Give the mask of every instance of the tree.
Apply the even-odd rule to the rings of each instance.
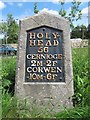
[[[88,28],[87,35],[88,39],[90,39],[90,24],[89,23],[87,30]],[[90,40],[89,41],[89,46],[90,44]]]
[[[0,21],[0,33],[2,33],[2,23]]]
[[[65,2],[64,1],[64,0],[63,1],[63,2],[60,0],[59,2],[61,5],[61,7],[59,11],[59,15],[60,15],[65,18],[69,20],[70,22],[70,27],[73,28],[74,28],[74,23],[73,25],[74,21],[79,21],[77,20],[81,19],[82,14],[81,11],[79,7],[81,3],[82,2],[76,1],[78,0],[73,0],[73,2],[71,2],[72,6],[71,5],[71,9],[68,15],[67,11],[64,9]],[[34,6],[34,13],[36,14],[40,11],[38,10],[37,9],[37,4],[35,1]]]
[[[6,34],[7,39],[7,43],[17,43],[18,37],[18,33],[19,27],[17,23],[13,17],[13,15],[12,14],[8,14],[7,17],[7,21],[3,23],[2,24],[2,29],[1,27],[2,32]]]
[[[6,42],[6,37],[7,31],[7,27],[5,22],[3,23],[2,21],[0,24],[0,34],[4,34],[3,35],[2,43],[5,44]]]
[[[40,11],[38,10],[37,9],[37,2],[35,2],[34,5],[34,13],[36,14]]]
[[[73,1],[72,3],[71,1],[72,7],[71,5],[71,9],[69,13],[66,12],[66,10],[64,10],[64,6],[65,2],[60,2],[61,6],[61,9],[59,10],[59,14],[63,17],[67,18],[70,22],[70,27],[73,28],[74,28],[74,23],[73,25],[74,21],[80,20],[78,19],[81,19],[82,14],[80,8],[79,7],[81,3],[81,2],[74,0]]]
[[[84,25],[80,25],[82,26],[78,26],[73,29],[71,33],[71,38],[78,38],[87,39],[88,38],[88,34],[87,27]]]

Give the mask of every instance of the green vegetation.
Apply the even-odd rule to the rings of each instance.
[[[70,9],[69,14],[65,9],[65,2],[63,1],[59,1],[60,5],[61,5],[60,8],[59,13],[62,17],[67,18],[70,22],[70,27],[73,28],[74,28],[74,22],[79,20],[80,19],[81,19],[82,14],[80,8],[81,2],[74,0],[71,2],[71,11]]]
[[[71,109],[65,109],[61,112],[55,115],[57,119],[58,118],[76,118],[76,119],[77,120],[77,118],[85,118],[85,119],[89,120],[90,116],[90,97],[89,93],[90,89],[89,86],[90,88],[90,82],[88,78],[88,68],[89,70],[88,61],[88,48],[75,48],[77,49],[73,49],[72,53],[73,63],[73,73],[74,87],[74,91],[73,102],[75,107]]]
[[[59,1],[60,5],[60,10],[58,11],[60,16],[61,16],[69,20],[70,22],[70,27],[73,28],[74,28],[74,21],[79,21],[77,20],[81,19],[82,14],[80,8],[81,2],[74,0],[71,2],[71,9],[69,13],[65,10],[65,2],[63,1]],[[34,12],[36,15],[39,11],[37,8],[37,2],[35,2],[34,5]],[[76,15],[77,13],[77,17]]]
[[[74,120],[78,120],[77,119],[78,118],[89,118],[90,114],[89,116],[89,110],[88,112],[89,108],[88,106],[85,107],[78,107],[71,109],[66,109],[59,113],[55,115],[57,119],[58,118],[74,118]],[[90,119],[86,119],[88,120]],[[75,118],[76,118],[76,119],[75,119]]]
[[[89,86],[88,73],[88,66],[89,68],[88,63],[88,49],[84,48],[76,48],[78,49],[73,49],[73,57],[72,55],[73,61],[73,73],[74,79],[73,77],[74,81],[74,86],[75,94],[73,100],[74,98],[74,103],[75,107],[77,105],[82,105],[82,106],[87,104],[87,97],[89,96],[86,96],[87,90]]]
[[[34,13],[36,14],[40,11],[38,10],[37,9],[37,2],[35,2],[34,5]]]
[[[84,25],[79,25],[81,26],[77,26],[72,30],[71,34],[71,38],[76,38],[89,39],[90,37],[89,26],[87,27]]]
[[[16,66],[16,57],[12,57],[12,60],[11,57],[4,57],[2,60],[2,82],[3,88],[5,88],[9,90],[7,91],[13,94],[14,92],[14,86],[15,80]]]
[[[7,18],[6,22],[1,23],[0,28],[0,32],[6,35],[4,37],[2,44],[3,43],[4,45],[7,38],[7,43],[5,44],[9,43],[7,44],[17,43],[18,39],[18,36],[19,26],[15,20],[12,14],[8,14],[7,17]]]
[[[16,57],[12,57],[12,59],[9,57],[5,58],[5,56],[2,61],[3,61],[2,66],[3,64],[2,71],[2,92],[2,114],[3,118],[39,118],[48,118],[52,117],[57,118],[87,118],[87,120],[90,116],[89,112],[90,108],[89,100],[90,102],[89,91],[90,82],[88,79],[88,49],[86,48],[75,48],[77,49],[73,49],[73,61],[74,81],[74,85],[75,93],[73,97],[74,107],[75,108],[69,109],[64,108],[63,111],[60,112],[56,114],[51,115],[49,110],[47,109],[40,111],[41,109],[37,107],[32,105],[28,105],[28,102],[25,100],[21,102],[17,101],[18,100],[14,97],[16,96],[12,96],[14,91],[14,82],[15,78],[16,64]],[[30,108],[28,107],[31,106]]]

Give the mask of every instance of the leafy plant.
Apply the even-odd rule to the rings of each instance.
[[[60,1],[59,1],[61,5],[61,9],[59,10],[59,14],[63,17],[67,18],[70,22],[70,27],[73,28],[74,28],[74,21],[79,21],[77,20],[81,19],[82,14],[80,8],[80,6],[81,2],[74,0],[71,2],[71,9],[68,14],[64,7],[65,2],[63,1],[64,2]]]
[[[86,100],[87,87],[90,85],[88,79],[88,49],[86,48],[76,48],[78,49],[73,49],[73,67],[74,79],[73,77],[74,81],[74,91],[75,93],[73,97],[74,104],[75,106],[78,105],[86,105],[89,103],[85,102]]]
[[[2,81],[2,87],[1,85],[2,93],[2,116],[4,116],[4,117],[8,114],[10,110],[13,111],[12,109],[13,109],[12,103],[13,99],[12,95],[14,94],[14,86],[15,78],[16,64],[16,57],[5,57],[3,58],[2,59],[2,72],[1,76],[2,80],[0,80],[1,83]],[[15,106],[15,102],[13,102],[14,108]]]
[[[34,5],[34,13],[36,14],[40,11],[38,10],[37,9],[37,2],[35,2]]]
[[[14,93],[15,77],[16,69],[16,57],[7,57],[9,58],[5,57],[2,59],[2,84],[3,88],[4,88],[8,89],[11,94],[13,95]]]
[[[74,120],[77,120],[79,118],[84,118],[88,120],[89,120],[90,114],[88,113],[89,107],[87,106],[85,107],[78,107],[70,109],[64,109],[64,110],[60,112],[55,115],[57,119],[58,118],[65,118],[65,119],[66,120],[66,118],[67,118],[71,118],[69,119],[74,118]]]
[[[18,37],[18,35],[19,27],[12,14],[7,14],[7,18],[6,22],[1,23],[1,26],[0,31],[5,34],[4,40],[3,40],[4,42],[6,38],[7,39],[7,43],[17,43]]]

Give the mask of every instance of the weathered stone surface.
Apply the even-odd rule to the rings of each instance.
[[[70,33],[70,29],[69,22],[65,19],[61,17],[57,16],[47,13],[41,13],[28,18],[24,19],[20,21],[20,30],[18,44],[17,64],[16,80],[15,91],[17,96],[21,99],[27,99],[32,103],[30,104],[35,104],[38,106],[47,107],[45,108],[52,109],[52,107],[54,111],[58,111],[59,110],[63,107],[70,107],[72,106],[72,102],[71,98],[73,94],[73,83],[72,76],[73,78],[72,67],[72,59],[71,50]],[[41,82],[35,82],[31,83],[29,82],[25,82],[25,69],[26,47],[27,37],[27,33],[26,31],[31,29],[34,28],[39,27],[42,26],[47,26],[60,30],[62,30],[63,34],[63,44],[64,60],[65,78],[65,82],[53,82],[55,83],[50,82],[46,82],[39,83]],[[47,104],[50,103],[49,105]]]

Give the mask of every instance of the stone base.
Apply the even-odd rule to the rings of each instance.
[[[65,84],[66,83],[60,83],[56,84],[58,83],[54,84],[56,83],[42,84],[44,83],[40,84],[35,84],[37,83],[30,84],[26,83],[23,85],[23,89],[24,88],[22,92],[23,92],[22,97],[21,94],[22,93],[18,92],[17,91],[18,98],[24,100],[22,99],[26,99],[26,102],[27,100],[29,104],[30,102],[30,106],[36,106],[36,108],[44,110],[44,109],[54,112],[58,112],[63,109],[66,108],[71,107],[73,106],[72,101],[72,95],[70,90],[73,89],[69,86],[67,86],[71,88],[69,89],[67,88]],[[17,90],[19,91],[19,89]]]

